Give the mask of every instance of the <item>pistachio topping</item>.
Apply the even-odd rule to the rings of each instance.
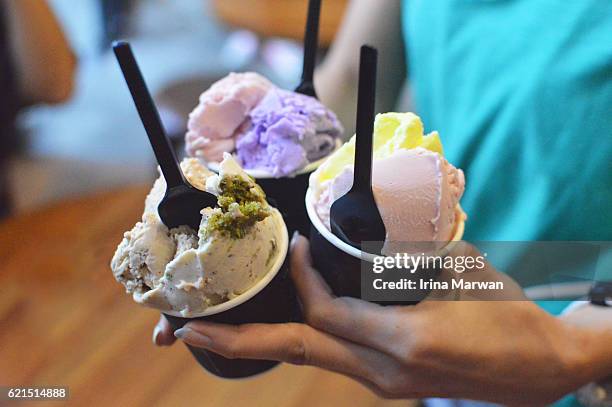
[[[265,193],[254,181],[250,182],[238,176],[224,176],[219,185],[219,189],[220,193],[218,199],[219,208],[215,209],[208,219],[204,235],[209,236],[215,231],[235,239],[240,239],[246,236],[254,225],[258,222],[263,220],[271,214],[270,209],[265,199]]]
[[[236,175],[229,176],[224,176],[220,182],[219,186],[220,194],[218,201],[219,205],[226,211],[230,204],[235,202],[239,204],[250,202],[255,202],[266,203],[265,199],[266,197],[264,192],[259,185],[256,184],[254,180],[248,181]]]

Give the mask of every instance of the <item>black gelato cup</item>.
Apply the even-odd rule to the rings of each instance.
[[[305,236],[310,232],[310,221],[304,203],[309,184],[310,175],[335,151],[342,145],[341,141],[337,139],[335,149],[326,156],[309,164],[293,175],[281,177],[275,177],[265,171],[244,169],[246,173],[255,179],[257,184],[262,187],[270,204],[278,209],[281,213],[284,219],[290,234],[296,231]],[[219,163],[213,162],[207,164],[209,169],[218,173],[219,169]]]
[[[181,328],[190,321],[199,320],[235,325],[249,323],[280,323],[300,321],[300,313],[294,286],[289,276],[288,259],[288,236],[287,229],[283,225],[277,258],[266,275],[254,286],[244,293],[224,303],[210,307],[203,313],[188,317],[182,317],[180,313],[170,312],[164,312],[165,316],[174,330]],[[187,345],[196,360],[209,372],[221,378],[245,378],[265,372],[277,366],[280,362],[264,360],[229,359],[204,349]]]
[[[316,168],[314,168],[307,172],[299,173],[293,177],[269,178],[255,177],[257,184],[261,186],[270,202],[270,204],[276,207],[282,214],[288,229],[292,233],[297,230],[303,235],[307,235],[310,225],[304,202],[309,183],[309,177]]]
[[[345,296],[357,298],[363,298],[362,287],[370,280],[362,280],[362,274],[371,272],[373,263],[376,256],[353,247],[334,235],[320,219],[316,212],[313,202],[313,194],[310,188],[306,195],[305,203],[310,223],[310,249],[314,267],[318,270],[335,295],[339,297]],[[428,289],[414,289],[408,293],[398,294],[397,300],[370,301],[382,305],[413,305],[423,300],[432,291]],[[444,256],[463,235],[465,224],[465,215],[459,205],[456,209],[458,222],[452,239],[434,253],[438,256]],[[390,274],[403,272],[402,276],[407,276],[414,281],[434,279],[438,277],[441,270],[437,269],[419,270],[412,274],[405,273],[404,269],[387,268],[384,272]]]

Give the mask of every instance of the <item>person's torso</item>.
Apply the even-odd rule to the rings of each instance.
[[[439,130],[449,161],[466,171],[467,188],[462,203],[469,216],[465,238],[476,240],[612,240],[612,2],[597,0],[564,1],[552,0],[405,0],[404,5],[404,33],[406,37],[411,84],[416,108],[428,130]]]

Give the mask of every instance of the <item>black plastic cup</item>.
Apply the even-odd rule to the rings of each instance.
[[[309,177],[316,168],[310,171],[298,174],[293,177],[269,178],[256,178],[256,182],[261,186],[270,202],[274,206],[281,212],[286,223],[288,230],[292,233],[297,230],[304,236],[309,232],[310,224],[304,202],[309,183]]]
[[[265,193],[270,204],[278,209],[281,213],[284,219],[290,234],[296,231],[305,236],[310,232],[310,221],[304,203],[309,184],[310,175],[324,162],[327,157],[333,153],[333,151],[326,156],[309,164],[293,176],[275,177],[263,171],[245,169],[246,173],[254,178],[257,184],[261,186]],[[209,163],[208,168],[217,173],[219,169],[219,163]],[[335,150],[341,146],[341,141],[337,140]]]
[[[330,231],[319,218],[312,202],[312,191],[308,189],[305,202],[310,224],[310,249],[314,267],[318,270],[335,295],[339,297],[345,296],[357,298],[362,298],[362,270],[364,266],[363,262],[373,263],[375,255],[359,250],[344,242]],[[396,301],[371,301],[381,305],[414,305],[421,301],[430,294],[431,290],[412,290],[408,298]],[[443,256],[452,246],[453,242],[460,241],[463,235],[465,215],[459,206],[457,209],[460,221],[457,225],[452,241],[435,253]],[[423,279],[437,278],[441,270],[430,269],[428,270],[419,270],[408,276],[416,281]],[[388,267],[385,273],[402,272]],[[371,266],[366,264],[365,268],[371,271]]]
[[[202,314],[188,318],[182,317],[177,313],[163,313],[174,330],[179,329],[190,321],[199,320],[235,325],[249,323],[280,323],[300,321],[300,313],[294,286],[289,276],[288,261],[288,236],[286,226],[279,245],[279,252],[278,257],[267,274],[253,287],[239,296],[229,301],[209,308]],[[187,345],[196,360],[209,372],[221,378],[245,378],[260,374],[273,368],[280,363],[276,361],[237,359],[229,359],[204,349]]]

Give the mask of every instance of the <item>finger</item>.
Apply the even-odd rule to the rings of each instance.
[[[430,292],[424,301],[431,301],[435,300],[440,301],[456,301],[460,299],[461,295],[461,290],[452,287],[452,282],[458,274],[452,268],[442,267],[436,281],[441,283],[445,283],[448,288],[446,289],[435,289]],[[451,242],[438,254],[442,259],[463,257],[470,256],[474,257],[479,255],[474,247],[466,242],[462,241],[457,241],[455,242]],[[467,271],[465,275],[471,274]]]
[[[332,334],[338,333],[343,335],[360,328],[381,328],[386,322],[378,323],[374,319],[380,318],[379,312],[383,310],[381,306],[356,299],[346,297],[334,298],[331,290],[322,277],[312,266],[311,259],[309,252],[310,248],[307,238],[296,234],[292,240],[291,261],[291,268],[292,276],[307,318],[309,323],[313,324],[317,327],[333,330]]]
[[[392,359],[381,353],[316,330],[308,325],[291,323],[285,324],[247,324],[237,326],[198,321],[189,323],[175,334],[191,346],[202,347],[228,358],[237,358],[274,360],[301,365],[310,365],[347,375],[356,376],[370,382],[377,382],[382,374],[386,375],[400,372],[401,366]]]
[[[333,300],[332,305],[325,307],[315,307],[312,311],[304,312],[307,322],[321,330],[363,346],[375,349],[399,360],[406,354],[411,335],[415,328],[415,320],[414,306],[382,306],[354,298],[346,297],[341,297]]]
[[[307,323],[332,335],[338,336],[359,344],[372,347],[385,353],[388,349],[390,341],[397,340],[400,333],[397,328],[397,320],[398,316],[397,307],[384,307],[357,299],[346,297],[335,298],[320,274],[312,267],[308,240],[301,236],[295,234],[292,240],[291,261],[291,270],[298,294],[303,307],[303,312]],[[347,270],[347,272],[360,272],[357,270]]]
[[[466,282],[473,282],[502,283],[503,290],[467,290],[456,289],[447,291],[454,291],[453,300],[475,300],[480,301],[487,300],[491,301],[526,300],[527,298],[522,288],[510,277],[507,274],[499,272],[474,245],[464,241],[460,241],[455,244],[448,253],[448,257],[460,257],[476,259],[480,258],[483,261],[484,267],[474,266],[460,273],[452,269],[444,269],[440,278],[447,281],[460,279]],[[434,297],[435,293],[429,296]]]
[[[327,302],[334,297],[331,290],[322,277],[312,266],[312,260],[310,254],[310,248],[308,240],[297,233],[292,237],[290,263],[291,275],[297,290],[299,298],[304,307],[308,307],[310,304],[315,303]]]
[[[346,376],[359,383],[375,394],[380,398],[391,399],[398,398],[399,395],[391,393],[383,389],[380,385],[360,377],[346,374]],[[406,398],[405,396],[401,398]]]
[[[175,342],[176,338],[170,325],[164,316],[161,316],[158,322],[153,331],[152,341],[155,345],[160,346],[170,346]]]

